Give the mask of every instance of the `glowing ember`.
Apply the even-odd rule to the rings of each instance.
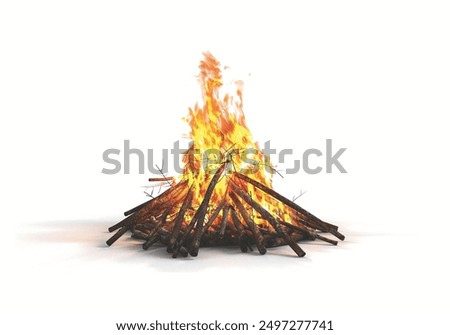
[[[183,174],[176,178],[154,178],[149,181],[167,181],[170,185],[169,189],[157,197],[125,213],[126,218],[108,230],[113,231],[120,228],[118,232],[106,242],[109,246],[128,230],[132,231],[134,237],[144,239],[144,250],[157,242],[162,242],[173,256],[197,256],[200,246],[229,245],[239,245],[243,253],[251,249],[254,244],[262,255],[266,252],[266,248],[287,244],[301,257],[305,255],[304,251],[298,246],[297,241],[320,239],[333,244],[338,242],[317,234],[321,232],[330,233],[342,240],[344,236],[337,231],[337,227],[321,220],[306,211],[299,206],[271,189],[271,173],[272,169],[252,137],[246,123],[242,108],[242,82],[235,82],[234,91],[222,93],[224,86],[219,62],[209,53],[205,53],[201,63],[199,79],[203,97],[203,104],[190,109],[186,119],[191,129],[192,146],[183,156],[184,167]]]

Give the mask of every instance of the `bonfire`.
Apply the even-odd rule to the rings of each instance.
[[[319,219],[292,201],[272,189],[273,168],[253,138],[244,118],[242,98],[242,81],[236,81],[233,92],[223,92],[224,85],[221,64],[209,53],[205,53],[200,65],[199,82],[202,90],[203,102],[190,109],[186,120],[190,127],[191,146],[183,155],[183,173],[176,177],[166,177],[150,178],[150,182],[165,182],[169,187],[163,193],[126,212],[125,219],[109,228],[110,232],[117,231],[106,243],[110,245],[127,232],[131,231],[133,237],[143,240],[143,248],[147,249],[154,245],[164,245],[172,256],[197,256],[201,247],[235,245],[243,252],[252,251],[255,246],[260,254],[265,254],[268,248],[284,245],[289,245],[300,258],[306,254],[297,242],[318,239],[336,246],[337,241],[323,235],[332,235],[343,241],[345,237],[338,231],[338,227]]]

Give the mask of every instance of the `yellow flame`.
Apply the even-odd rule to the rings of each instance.
[[[228,178],[232,178],[233,171],[240,172],[271,188],[272,169],[264,155],[257,144],[253,139],[250,131],[246,124],[243,108],[242,92],[243,86],[242,80],[234,82],[234,89],[230,91],[225,91],[220,63],[209,53],[204,53],[204,59],[200,64],[199,80],[202,91],[203,102],[189,109],[188,115],[185,119],[190,127],[190,137],[193,143],[189,150],[183,156],[184,167],[182,179],[187,180],[193,191],[193,208],[199,206],[205,193],[212,175],[222,164],[226,163],[226,169],[224,175],[215,188],[210,202],[211,206],[216,205],[227,195]],[[280,213],[278,217],[283,218],[286,214],[286,209],[255,188],[250,184],[245,184],[245,191],[250,194],[264,207],[274,213]]]

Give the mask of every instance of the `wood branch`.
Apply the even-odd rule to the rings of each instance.
[[[131,223],[132,223],[134,219],[133,216],[128,216],[116,224],[108,228],[108,231],[111,232],[112,232],[118,229],[124,227],[122,226],[127,226]]]
[[[266,244],[267,248],[272,248],[280,246],[286,245],[286,242],[279,234],[275,233],[270,237],[266,240]],[[304,240],[305,240],[305,236],[298,232],[299,233],[295,233],[291,234],[291,238],[295,241],[293,242],[298,242]]]
[[[153,201],[156,198],[152,199],[151,199],[131,209],[125,212],[124,211],[124,216],[127,216],[139,210]]]
[[[202,235],[209,229],[218,216],[220,212],[224,207],[226,203],[226,198],[223,198],[222,200],[214,211],[212,215],[210,217],[207,222],[204,226],[202,231]]]
[[[106,241],[106,243],[109,247],[110,246],[114,243],[124,234],[128,231],[131,225],[135,222],[134,217],[133,216],[126,224],[121,227],[119,231],[114,234],[111,238]]]
[[[155,233],[152,237],[149,237],[145,243],[143,245],[143,249],[145,250],[149,249],[152,245],[161,240],[161,235],[159,233]]]
[[[190,255],[194,257],[198,256],[198,251],[200,243],[200,236],[202,232],[205,218],[209,203],[215,187],[219,180],[225,168],[225,164],[222,164],[217,170],[211,180],[206,191],[203,199],[199,209],[198,208],[199,214],[194,233],[194,237],[193,241],[189,250]]]
[[[230,207],[229,206],[225,206],[223,210],[222,218],[219,230],[219,234],[222,239],[224,235],[227,225],[227,219],[230,209]]]
[[[138,230],[136,230],[132,233],[131,237],[134,238],[144,240],[146,241],[148,239],[149,235],[143,232]]]
[[[246,240],[245,230],[239,218],[236,213],[235,209],[231,206],[231,215],[234,225],[236,228],[238,233],[239,243],[241,251],[245,253],[246,252],[248,251],[248,244]]]
[[[155,234],[156,235],[160,227],[165,224],[166,220],[170,210],[168,208],[164,213],[163,215],[155,225],[149,233],[148,236],[147,240],[143,245],[143,249],[146,250],[152,245],[156,242],[152,240]]]
[[[335,236],[336,237],[341,240],[345,240],[345,236],[336,230],[324,230],[323,227],[315,222],[311,221],[308,221],[303,218],[298,217],[294,217],[295,220],[302,224],[311,228],[316,229],[322,231],[328,232]]]
[[[192,194],[192,189],[190,188],[186,197],[185,198],[181,207],[174,222],[174,226],[172,232],[167,248],[168,253],[173,253],[173,248],[177,239],[181,226],[184,220],[184,215],[188,207],[192,206],[191,205],[193,193]]]
[[[252,232],[254,237],[255,243],[260,254],[264,255],[267,251],[264,245],[264,238],[260,231],[258,227],[254,222],[241,202],[233,192],[232,193],[231,191],[230,196],[233,201],[238,209],[241,215],[245,222]]]
[[[212,225],[214,221],[217,217],[225,204],[226,200],[225,197],[219,204],[216,208],[206,224],[204,225],[200,234],[201,235],[195,236],[192,240],[191,245],[189,248],[189,253],[192,254],[198,255],[198,251],[200,248],[201,240],[203,236],[211,225]],[[198,220],[197,222],[197,226],[199,224]]]
[[[233,234],[238,235],[238,231],[234,223],[234,221],[232,217],[231,216],[231,221],[227,221],[227,226],[232,233]],[[233,210],[233,207],[231,206],[230,205],[229,214],[230,217]]]
[[[315,238],[331,244],[333,245],[337,245],[338,243],[338,241],[327,238],[319,234],[315,234]]]
[[[164,226],[159,229],[157,234],[161,235],[160,236],[160,239],[163,244],[167,245],[171,236],[171,232]]]
[[[183,244],[189,235],[198,220],[199,211],[197,210],[194,215],[189,224],[186,228],[181,238],[175,243],[172,258],[176,258],[182,247],[184,248]]]
[[[156,177],[154,178],[149,178],[148,181],[151,182],[169,181],[175,180],[174,179],[174,177]]]
[[[283,225],[284,225],[291,228],[291,229],[296,230],[302,233],[312,240],[317,239],[319,239],[331,244],[336,245],[338,244],[338,242],[334,240],[324,237],[314,232],[309,230],[309,229],[294,225],[290,223],[283,221],[278,221]]]
[[[182,257],[187,257],[188,255],[189,254],[187,249],[183,246],[181,246],[178,252]]]
[[[279,219],[279,223],[285,226],[304,234],[306,238],[311,239],[309,240],[314,240],[314,232],[307,228],[308,227],[303,227],[291,224],[291,223],[280,220]]]
[[[219,204],[214,211],[210,217],[207,222],[204,226],[200,235],[197,239],[197,240],[194,239],[193,243],[197,244],[198,242],[198,248],[201,244],[202,236],[206,233],[216,219],[219,214],[222,210],[225,205],[226,201],[226,198],[224,198]]]
[[[270,213],[254,200],[245,192],[240,189],[234,183],[233,191],[238,194],[240,198],[242,198],[245,202],[256,210],[265,220],[269,222],[278,233],[281,234],[286,242],[294,251],[299,257],[303,257],[306,253],[302,249],[283,229],[276,219]]]

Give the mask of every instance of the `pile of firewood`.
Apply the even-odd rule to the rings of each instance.
[[[158,243],[165,245],[174,258],[178,256],[197,256],[201,246],[238,245],[242,252],[252,251],[255,245],[260,254],[265,254],[267,248],[285,245],[289,245],[300,258],[306,254],[297,242],[304,240],[313,240],[317,239],[336,245],[337,241],[321,235],[321,233],[329,233],[343,241],[345,236],[338,232],[338,227],[323,221],[265,185],[237,171],[227,172],[223,163],[215,173],[210,175],[209,183],[200,205],[193,208],[193,185],[189,185],[187,180],[175,181],[169,178],[155,178],[159,180],[165,180],[171,184],[170,188],[156,197],[126,212],[125,219],[109,228],[110,233],[119,230],[106,242],[109,246],[128,231],[132,232],[133,237],[144,240],[143,248],[147,249]],[[254,195],[247,192],[249,184],[253,189],[269,197],[271,201],[280,203],[289,213],[290,222],[285,221],[280,213],[271,213],[259,203]],[[226,178],[227,191],[220,201],[211,201],[214,189],[221,178]]]

